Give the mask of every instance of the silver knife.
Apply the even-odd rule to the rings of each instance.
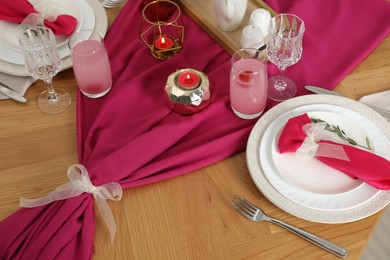
[[[305,86],[305,90],[306,89],[314,93],[321,94],[326,94],[338,96],[345,97],[345,96],[337,92],[325,89],[319,87],[311,86]],[[365,104],[366,105],[373,109],[384,117],[389,118],[390,118],[390,111],[376,107],[371,105]]]
[[[306,87],[305,85],[305,89],[306,89],[314,93],[321,94],[326,94],[339,96],[343,96],[343,95],[337,92],[325,89],[319,87],[311,86],[307,85]]]
[[[0,82],[0,93],[1,93],[17,101],[22,103],[26,103],[27,101],[27,99],[25,98],[20,94],[6,85],[4,83]]]

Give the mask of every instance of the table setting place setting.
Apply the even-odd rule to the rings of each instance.
[[[114,244],[118,226],[107,202],[120,203],[124,190],[170,179],[209,166],[245,150],[248,173],[257,188],[273,205],[298,218],[321,224],[341,224],[362,220],[384,209],[390,202],[390,81],[388,90],[363,96],[356,101],[331,90],[380,44],[390,31],[390,3],[382,0],[366,1],[289,1],[273,0],[263,1],[273,9],[258,7],[246,17],[248,0],[210,0],[215,22],[222,32],[241,31],[240,46],[229,53],[183,10],[180,1],[164,0],[117,1],[113,0],[0,0],[3,6],[0,12],[0,100],[15,99],[12,105],[23,106],[28,102],[35,102],[42,113],[55,115],[64,111],[74,102],[76,106],[76,123],[78,162],[69,166],[67,173],[68,181],[41,198],[33,194],[20,198],[20,209],[0,221],[0,239],[0,254],[3,259],[92,259],[94,252],[95,218],[93,207],[97,207],[110,235],[107,241]],[[236,193],[228,202],[233,214],[239,214],[253,222],[267,221],[285,229],[340,258],[347,258],[349,253],[345,247],[268,215],[253,202]],[[56,88],[56,75],[67,69],[73,70],[77,85],[76,101],[64,88]],[[39,79],[48,85],[36,100],[27,100],[23,95]],[[105,8],[122,8],[108,29]]]

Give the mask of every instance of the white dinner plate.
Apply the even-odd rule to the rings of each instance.
[[[74,1],[80,9],[82,14],[82,28],[92,28],[97,30],[104,36],[107,30],[107,24],[108,26],[107,17],[105,11],[99,1],[91,0],[71,0]],[[0,71],[10,75],[23,76],[29,76],[25,68],[24,63],[18,64],[12,62],[8,62],[0,58]],[[67,43],[68,38],[59,40],[59,51],[62,58],[62,63],[61,70],[63,70],[71,67],[72,63],[70,55],[70,51],[66,43]],[[2,44],[0,39],[0,46]],[[67,1],[61,1],[64,3]],[[91,18],[91,13],[93,15]],[[7,43],[8,45],[11,43]]]
[[[300,159],[291,154],[279,154],[277,150],[277,141],[281,131],[288,119],[307,112],[310,117],[318,117],[330,123],[337,124],[359,143],[365,144],[365,137],[369,139],[374,152],[379,155],[388,159],[390,158],[389,142],[390,138],[390,128],[388,122],[373,110],[358,102],[346,98],[327,95],[309,95],[291,99],[276,106],[267,112],[255,125],[248,140],[247,149],[247,162],[252,179],[260,190],[269,200],[282,209],[291,214],[310,221],[325,223],[342,223],[354,221],[370,216],[385,207],[390,201],[390,191],[379,190],[359,180],[355,180],[340,172],[323,164],[317,160],[310,160]]]
[[[0,21],[0,31],[5,32],[5,33],[0,35],[0,59],[10,63],[21,65],[24,65],[24,58],[18,43],[17,34],[18,34],[17,30],[18,24],[5,21]],[[78,23],[75,30],[88,29],[93,29],[95,21],[94,13],[91,7],[84,1],[68,0],[70,1],[53,0],[53,3],[63,12],[61,13],[71,15],[77,19]],[[67,44],[69,36],[59,35],[56,38],[57,47],[59,52],[60,59],[70,55],[70,50]]]
[[[11,57],[6,56],[4,59],[4,56],[8,54],[6,52],[12,51],[17,52],[21,52],[18,42],[17,33],[17,29],[19,24],[2,20],[0,20],[0,30],[3,34],[0,34],[0,58],[4,60],[9,62],[14,63],[12,55]],[[78,23],[77,27],[79,27],[82,22],[83,17],[80,6],[78,6],[78,2],[71,0],[68,2],[57,0],[53,0],[55,6],[62,10],[62,14],[66,14],[71,15],[77,19]],[[68,37],[62,36],[57,36],[56,39],[57,43],[57,47],[63,45],[66,41]],[[12,60],[10,61],[6,59]]]

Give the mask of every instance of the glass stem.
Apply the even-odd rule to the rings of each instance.
[[[286,67],[280,67],[279,70],[280,70],[280,74],[276,80],[274,85],[277,90],[282,91],[287,87],[287,84],[285,80],[284,81],[285,75],[285,73]]]
[[[45,82],[48,86],[47,93],[48,91],[48,101],[51,103],[57,103],[59,101],[59,97],[56,91],[54,90],[52,82],[52,79],[47,79],[49,80],[45,80]]]

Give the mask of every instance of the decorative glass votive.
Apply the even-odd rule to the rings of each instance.
[[[175,2],[168,0],[159,0],[148,3],[144,8],[142,14],[143,17],[140,29],[140,38],[148,47],[154,57],[160,60],[166,60],[175,55],[180,51],[183,46],[184,32],[184,27],[180,7]]]
[[[168,77],[167,82],[165,88],[164,95],[168,103],[168,106],[173,110],[181,114],[185,115],[189,115],[194,114],[201,111],[207,107],[209,103],[210,99],[210,95],[209,82],[207,75],[202,72],[192,69],[188,68],[179,70],[173,73]]]

